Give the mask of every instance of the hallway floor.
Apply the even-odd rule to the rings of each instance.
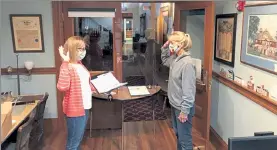
[[[170,120],[162,120],[160,121],[149,121],[127,122],[124,123],[124,150],[176,150],[176,139],[173,130],[170,126]],[[122,139],[121,130],[95,130],[92,134],[92,138],[89,138],[89,131],[87,131],[82,144],[82,150],[122,150],[121,145],[122,147],[121,137]],[[43,148],[43,150],[63,150],[66,142],[66,132],[61,130],[57,132],[46,133]],[[198,131],[193,130],[193,140],[195,146],[199,146],[199,150],[204,150],[200,147],[203,147],[205,143],[204,141],[197,132]],[[208,148],[208,150],[214,150],[214,148]],[[198,150],[197,148],[194,149]]]

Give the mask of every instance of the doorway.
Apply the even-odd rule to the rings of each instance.
[[[202,64],[203,83],[205,86],[205,90],[202,92],[197,92],[196,97],[195,106],[195,110],[196,114],[193,120],[193,127],[198,131],[200,139],[204,140],[206,147],[208,146],[210,131],[210,120],[211,98],[211,91],[212,69],[212,62],[213,46],[214,24],[214,2],[210,2],[175,2],[175,9],[174,30],[181,31],[188,33],[191,37],[193,45],[191,51],[192,57],[201,60]]]

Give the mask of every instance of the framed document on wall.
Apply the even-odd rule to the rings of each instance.
[[[44,52],[43,34],[42,25],[42,18],[40,14],[11,14],[10,17],[11,28],[13,44],[15,53],[21,53],[32,52],[30,53],[39,52]]]
[[[235,48],[236,30],[237,14],[233,13],[235,14],[225,14],[217,15],[216,17],[215,36],[214,56],[214,60],[223,63],[232,67],[234,67],[235,55]]]

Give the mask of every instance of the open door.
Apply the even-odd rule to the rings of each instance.
[[[191,54],[193,58],[201,59],[204,75],[207,79],[202,83],[205,84],[205,90],[196,94],[195,111],[196,111],[193,122],[193,127],[197,133],[200,138],[199,139],[206,143],[206,148],[209,140],[210,124],[211,95],[212,66],[212,62],[214,31],[214,2],[206,2],[176,2],[175,5],[174,28],[175,31],[182,31],[190,34],[192,41],[192,45]],[[194,138],[195,140],[195,133]]]

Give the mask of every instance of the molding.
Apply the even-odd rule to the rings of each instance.
[[[55,74],[57,73],[57,69],[54,67],[50,67],[48,68],[33,68],[32,71],[31,75],[32,74]],[[27,75],[28,73],[28,71],[24,68],[19,68],[19,75]],[[1,75],[10,75],[7,71],[7,68],[1,68]],[[15,75],[17,74],[17,69],[15,68],[13,68],[11,75]]]
[[[215,148],[219,150],[228,150],[228,146],[225,142],[217,133],[210,125],[210,141]]]
[[[260,95],[254,91],[248,89],[238,84],[233,81],[228,79],[213,71],[213,78],[221,83],[237,92],[251,100],[256,103],[272,112],[272,113],[277,114],[277,102],[267,97]]]

